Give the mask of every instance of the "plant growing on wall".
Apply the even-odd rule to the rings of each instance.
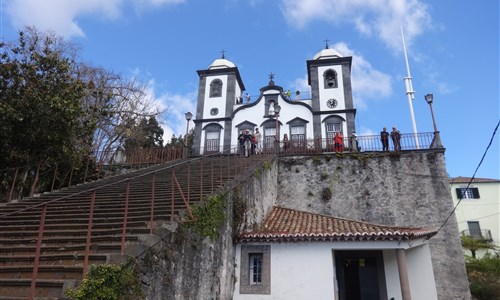
[[[195,221],[187,224],[187,226],[200,235],[210,238],[213,242],[219,235],[221,226],[223,225],[226,220],[226,202],[227,194],[218,194],[216,195],[210,195],[206,201],[202,204],[194,206],[192,212]]]
[[[264,161],[263,165],[263,169],[266,170],[271,170],[272,168],[272,163],[267,161]]]
[[[314,164],[317,166],[321,165],[322,163],[321,158],[318,156],[314,156],[312,159]]]
[[[332,196],[332,191],[330,187],[327,187],[323,189],[322,194],[322,200],[326,202],[330,200]]]
[[[84,300],[93,299],[106,300],[137,299],[141,297],[140,284],[136,271],[135,264],[118,265],[110,264],[104,264],[102,265],[93,265],[84,279],[80,286],[75,289],[69,289],[66,293],[69,298],[73,300]]]

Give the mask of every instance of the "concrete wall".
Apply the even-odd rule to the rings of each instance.
[[[360,221],[390,225],[435,228],[439,228],[453,208],[445,165],[443,152],[427,150],[397,153],[364,153],[309,157],[284,157],[280,159],[278,183],[278,193],[277,204],[296,209]],[[467,276],[454,214],[450,222],[440,230],[438,234],[430,240],[430,246],[437,291],[439,299],[470,299]]]

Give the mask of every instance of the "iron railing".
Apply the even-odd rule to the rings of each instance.
[[[293,154],[298,155],[318,154],[334,152],[362,152],[383,151],[382,143],[380,139],[380,135],[366,135],[368,136],[344,137],[342,146],[336,148],[332,139],[321,138],[319,139],[308,139],[299,141],[291,140],[287,142],[281,140],[277,142],[273,138],[268,140],[272,142],[266,142],[265,137],[261,146],[262,153],[276,153],[280,155],[289,155]],[[433,147],[434,133],[431,132],[414,134],[411,133],[401,134],[400,143],[401,151],[430,149]],[[211,144],[210,148],[202,147],[193,147],[191,150],[194,155],[204,155],[219,151],[223,146],[216,147]],[[233,154],[241,154],[245,151],[243,147],[232,145],[231,147]],[[389,151],[395,151],[394,142],[389,138]]]
[[[65,162],[55,162],[47,161],[43,163],[16,167],[0,170],[0,203],[5,202],[11,202],[11,200],[26,197],[31,197],[38,193],[48,192],[70,186],[109,177],[121,171],[140,169],[149,166],[176,160],[186,157],[185,147],[179,146],[177,147],[134,149],[126,151],[118,150],[111,156],[104,152],[98,152],[81,159],[78,164]]]
[[[488,242],[492,242],[493,240],[491,232],[489,229],[479,229],[477,230],[464,230],[460,233],[464,236],[468,236],[472,238],[472,239],[485,241]]]

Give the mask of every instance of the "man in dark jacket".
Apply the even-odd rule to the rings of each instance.
[[[380,132],[380,137],[383,148],[383,151],[388,151],[389,149],[389,141],[388,143],[389,138],[389,134],[386,129],[384,126],[383,131]]]

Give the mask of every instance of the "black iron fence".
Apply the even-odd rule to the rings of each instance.
[[[273,136],[267,140],[264,136],[262,144],[253,146],[249,151],[251,154],[260,153],[277,153],[281,155],[296,154],[296,155],[319,154],[333,152],[362,152],[383,151],[384,149],[382,142],[379,135],[368,135],[366,136],[359,136],[343,137],[342,142],[336,145],[333,140],[324,138],[318,139],[291,140],[287,141],[280,140],[276,141]],[[415,134],[411,133],[401,134],[399,141],[399,149],[397,149],[393,140],[389,138],[387,151],[401,151],[430,149],[435,147],[434,138],[435,136],[433,132]],[[204,155],[218,152],[223,150],[219,144],[216,146],[212,143],[210,147],[192,148],[191,153],[195,155]],[[231,148],[234,149],[232,154],[245,154],[245,147],[241,145],[237,146],[232,145]]]
[[[476,240],[481,240],[489,242],[492,242],[493,240],[491,232],[489,229],[480,229],[476,230],[464,230],[460,233],[464,236],[468,236]]]

